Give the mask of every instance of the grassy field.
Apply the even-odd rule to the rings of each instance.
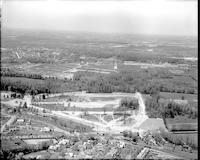
[[[105,115],[104,118],[104,120],[108,122],[114,119],[112,117],[111,115]]]
[[[93,101],[107,101],[116,100],[118,98],[112,97],[91,97],[90,100]]]
[[[91,114],[86,114],[88,115],[81,115],[81,118],[91,121],[94,121],[99,122],[99,120],[96,116]]]
[[[98,108],[96,107],[93,108],[89,107],[87,108],[86,106],[85,108],[81,107],[64,107],[63,105],[59,104],[42,104],[40,105],[36,105],[39,107],[46,109],[60,111],[75,111],[73,112],[80,111],[84,112],[87,111],[91,111],[100,112],[107,111],[105,112],[109,111],[113,111],[114,110],[112,105],[105,105],[105,107]]]
[[[91,127],[78,123],[74,122],[71,120],[67,120],[63,118],[57,117],[55,119],[55,116],[50,116],[46,117],[48,116],[43,117],[45,116],[33,115],[26,115],[27,118],[30,117],[30,119],[37,119],[37,120],[46,122],[56,126],[67,131],[70,131],[77,130],[82,132],[91,131]]]
[[[197,121],[199,120],[195,119],[190,119],[186,117],[182,116],[178,116],[172,119],[173,118],[167,118],[166,121],[168,128],[171,131],[178,131],[176,132],[183,131],[197,131],[198,129],[198,123]]]
[[[65,111],[84,111],[82,112],[87,111],[92,111],[99,112],[108,111],[112,111],[115,110],[111,107],[108,107],[96,108],[97,107],[93,108],[88,108],[74,107],[66,107]]]
[[[168,130],[174,132],[182,132],[183,130],[183,132],[187,131],[185,132],[190,131],[197,131],[198,130],[198,126],[197,123],[178,123],[174,124],[168,124],[167,127],[168,125]]]
[[[64,105],[58,104],[42,104],[40,105],[36,105],[39,107],[46,109],[58,111],[64,111],[65,109]]]
[[[164,92],[160,92],[160,96],[165,99],[182,99],[182,95],[183,96],[185,100],[197,100],[198,96],[199,95],[194,94],[190,94],[178,93],[172,93]]]
[[[178,116],[174,118],[167,118],[166,120],[168,124],[185,123],[198,123],[198,119],[190,119],[186,117],[180,116]]]

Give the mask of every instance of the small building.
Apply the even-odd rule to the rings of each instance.
[[[52,129],[48,127],[45,127],[43,128],[39,131],[48,132],[52,131]]]
[[[17,93],[10,91],[3,91],[0,93],[1,95],[1,99],[11,98],[15,96],[14,95]]]
[[[9,132],[19,131],[19,128],[17,127],[12,127],[14,128],[11,128],[10,127]]]
[[[30,95],[26,95],[24,96],[24,100],[26,103],[27,107],[29,107],[31,105],[32,101],[32,96]]]
[[[69,140],[65,139],[63,139],[57,144],[61,145],[65,145],[69,143]]]
[[[26,121],[23,119],[17,119],[17,123],[24,123]]]
[[[58,145],[52,146],[54,145],[50,146],[49,145],[49,150],[57,150],[58,149]]]
[[[48,96],[48,94],[46,93],[41,93],[43,94],[38,94],[34,96],[34,99],[37,100],[42,100],[47,98]]]
[[[117,64],[117,62],[115,60],[113,64],[114,66],[114,70],[117,70],[118,69]]]
[[[65,75],[65,79],[69,80],[73,80],[74,76],[74,74],[72,73],[68,73],[70,74]]]
[[[84,56],[80,56],[80,64],[85,64],[86,62],[86,57]]]

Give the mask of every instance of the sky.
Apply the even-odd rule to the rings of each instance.
[[[197,36],[197,0],[122,0],[100,0],[73,0],[20,0],[3,0],[2,7],[2,27],[4,28],[41,30],[70,31],[92,32],[113,33],[147,34],[170,35]]]

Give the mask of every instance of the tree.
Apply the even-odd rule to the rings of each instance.
[[[20,107],[17,107],[16,110],[17,113],[20,114],[21,114],[21,112]]]
[[[105,116],[106,113],[106,108],[104,106],[103,110]]]
[[[128,98],[123,98],[125,99],[121,99],[120,103],[120,107],[123,107],[121,108],[125,107],[127,109],[133,109],[134,110],[138,109],[139,106],[138,101],[136,103],[134,99]]]
[[[88,112],[85,108],[84,112],[84,116],[87,116],[88,114]]]
[[[11,91],[12,87],[10,86],[8,86],[8,91]]]
[[[53,118],[56,123],[58,119],[56,116],[55,116],[53,117],[51,118]]]
[[[15,159],[19,160],[22,159],[22,158],[24,154],[25,153],[21,152],[17,155],[16,155]]]
[[[44,141],[45,142],[41,142],[39,145],[39,147],[42,151],[43,150],[47,149],[50,145],[50,142]]]
[[[27,108],[27,103],[25,102],[23,106],[25,108]]]

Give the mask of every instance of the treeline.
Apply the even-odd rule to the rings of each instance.
[[[18,77],[1,77],[1,90],[11,91],[16,92],[20,92],[18,93],[24,94],[28,93],[29,94],[34,95],[42,93],[56,93],[72,91],[76,91],[79,89],[77,85],[73,82],[69,81],[62,82],[64,81],[59,80],[49,79],[43,80],[26,78]]]
[[[188,116],[188,118],[190,118],[194,119],[198,118],[198,114],[197,109],[196,109],[189,105],[182,105],[170,102],[170,103],[165,106],[165,111],[164,111],[166,119],[167,118],[173,118],[177,116]]]
[[[32,74],[21,72],[17,72],[12,70],[8,68],[2,68],[1,73],[1,78],[2,76],[11,77],[21,77],[35,79],[43,79],[43,77],[39,74]]]
[[[151,118],[175,118],[177,116],[187,116],[189,118],[194,119],[198,118],[198,112],[197,107],[191,106],[191,104],[184,105],[178,104],[174,102],[164,103],[158,101],[159,97],[159,95],[154,95],[154,97],[150,99],[147,99],[145,103],[146,103],[146,109],[147,115]]]
[[[144,94],[151,94],[152,90],[156,89],[160,92],[182,93],[191,94],[196,94],[197,90],[192,87],[185,85],[180,86],[179,84],[173,83],[173,81],[170,81],[167,83],[162,82],[161,80],[159,81],[160,76],[163,77],[169,77],[170,75],[163,73],[162,74],[158,73],[152,73],[149,71],[145,71],[138,74],[128,71],[126,72],[113,73],[108,75],[104,75],[96,73],[84,72],[79,72],[75,73],[73,81],[65,80],[54,79],[52,78],[42,79],[40,75],[35,74],[11,73],[6,72],[1,75],[1,90],[9,90],[18,92],[23,93],[29,93],[33,95],[40,93],[53,93],[73,91],[86,91],[90,93],[104,93],[121,92],[134,93],[136,90]]]
[[[139,108],[139,104],[138,101],[132,98],[124,98],[122,99],[121,99],[119,107],[127,109],[136,110]]]
[[[82,82],[84,85],[80,87],[85,89],[83,90],[86,90],[91,93],[100,93],[98,92],[106,93],[119,92],[123,92],[134,93],[136,90],[144,94],[150,94],[152,89],[156,87],[160,92],[182,93],[191,94],[196,94],[197,91],[193,88],[188,86],[181,86],[181,87],[171,82],[170,82],[166,84],[161,81],[160,83],[157,79],[157,78],[170,77],[166,72],[166,74],[162,73],[149,73],[147,70],[146,72],[137,74],[130,72],[125,72],[115,73],[111,74],[102,76],[103,75],[86,72],[77,72],[74,77],[74,79],[77,83]]]
[[[153,138],[157,141],[155,142],[162,143],[163,139],[170,143],[174,144],[175,146],[180,145],[183,147],[185,144],[191,147],[191,148],[196,150],[198,146],[197,143],[197,141],[196,143],[192,137],[191,139],[189,135],[186,135],[186,139],[185,141],[184,138],[185,135],[176,135],[169,132],[167,132],[162,129],[160,129],[160,133],[156,132],[153,132],[152,134]]]

